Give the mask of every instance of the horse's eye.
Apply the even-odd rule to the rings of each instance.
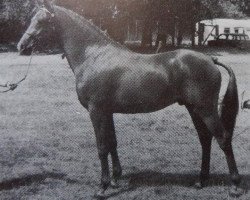
[[[38,23],[42,26],[43,26],[47,24],[48,22],[48,20],[43,20]]]
[[[46,20],[38,20],[37,23],[39,26],[42,25],[46,24]]]

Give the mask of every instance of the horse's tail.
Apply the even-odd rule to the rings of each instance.
[[[214,63],[217,65],[221,66],[227,70],[229,74],[229,81],[226,93],[222,102],[221,112],[221,116],[220,117],[224,127],[230,134],[231,138],[232,137],[236,121],[237,113],[238,115],[239,107],[238,92],[235,74],[231,68],[219,62],[217,58],[212,58]]]

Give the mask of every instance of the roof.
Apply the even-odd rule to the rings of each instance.
[[[202,23],[203,23],[207,25],[218,25],[222,27],[237,27],[241,28],[239,27],[249,28],[250,30],[250,19],[235,19],[219,18],[214,18],[216,19],[207,20],[203,20],[199,22]]]

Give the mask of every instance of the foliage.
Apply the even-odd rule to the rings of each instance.
[[[33,1],[29,0],[3,0],[1,1],[0,10],[0,33],[1,37],[0,39],[0,43],[7,43],[15,41],[20,37],[22,31],[27,23],[30,16],[30,14],[33,8],[34,8]]]
[[[21,23],[25,23],[25,22],[30,15],[30,13],[32,9],[34,6],[33,1],[29,0],[3,0],[2,3],[2,11],[0,17],[1,21],[20,21]]]
[[[242,11],[241,4],[241,2],[236,3],[232,3],[231,0],[200,0],[202,6],[201,8],[201,12],[198,13],[201,19],[210,18],[228,17],[231,18],[231,17],[236,18],[241,18],[245,16]]]
[[[240,6],[236,3],[232,4],[230,0],[69,0],[57,0],[56,3],[73,10],[84,16],[91,18],[102,18],[107,22],[117,19],[123,21],[120,26],[124,26],[124,22],[127,20],[141,19],[150,24],[150,21],[158,21],[164,25],[162,26],[173,27],[178,23],[184,30],[192,26],[196,22],[203,19],[217,17],[242,17],[244,16],[240,10]],[[35,0],[0,0],[0,33],[7,31],[6,28],[13,30],[13,26],[16,27],[17,23],[20,27],[24,27],[26,23],[28,23],[33,9],[35,5]]]

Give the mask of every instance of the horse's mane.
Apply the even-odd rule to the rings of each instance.
[[[82,16],[70,10],[60,6],[54,6],[54,8],[64,13],[69,17],[75,22],[84,30],[87,28],[92,30],[93,32],[93,34],[95,34],[101,37],[105,40],[120,46],[120,47],[125,48],[117,42],[110,38],[108,34],[107,34],[98,27],[93,23]]]

